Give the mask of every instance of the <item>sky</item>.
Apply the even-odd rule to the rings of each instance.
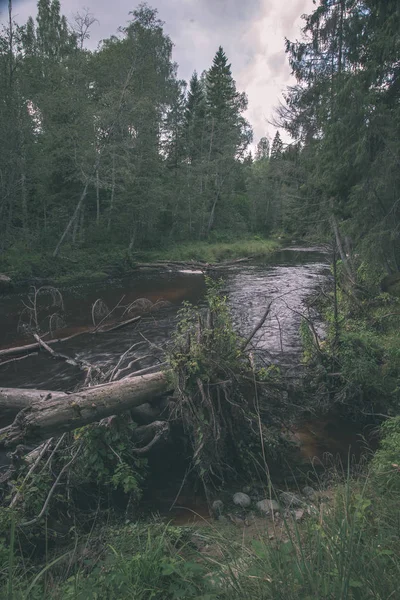
[[[284,48],[285,37],[292,40],[300,37],[301,15],[313,11],[313,0],[149,0],[148,4],[159,10],[159,18],[165,22],[165,30],[170,36],[174,45],[173,58],[179,65],[178,76],[188,81],[195,69],[200,73],[210,66],[218,46],[222,45],[232,65],[232,72],[239,91],[247,92],[249,103],[247,117],[253,127],[255,144],[263,136],[273,137],[276,129],[267,122],[273,119],[275,108],[282,97],[282,93],[293,81]],[[129,13],[139,5],[139,0],[61,0],[61,10],[69,20],[73,20],[73,14],[86,8],[98,19],[91,27],[91,37],[87,44],[91,48],[96,48],[100,40],[116,33],[119,26],[125,26],[129,18]],[[36,0],[13,0],[13,9],[16,20],[22,24],[30,15],[36,16]],[[0,0],[0,21],[6,20],[7,0]]]

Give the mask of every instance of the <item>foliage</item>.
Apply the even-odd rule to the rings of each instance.
[[[269,393],[269,402],[280,397],[279,387],[270,389],[269,384],[276,380],[272,372],[262,372],[260,377],[266,387],[258,389],[257,376],[243,342],[234,329],[225,297],[220,294],[217,284],[208,278],[207,283],[206,310],[198,310],[187,303],[180,313],[180,320],[170,352],[169,361],[173,371],[175,387],[179,395],[175,410],[190,440],[193,465],[207,492],[214,486],[220,487],[226,478],[232,478],[265,469],[263,451],[268,452],[268,457],[276,459],[283,447],[283,441],[273,417],[265,426],[261,424],[260,411],[265,399],[264,393]]]
[[[286,41],[286,49],[296,84],[287,89],[285,104],[279,110],[278,121],[295,139],[300,149],[298,169],[299,181],[293,215],[297,221],[297,230],[314,232],[317,228],[327,236],[333,236],[348,276],[354,282],[358,275],[365,282],[365,263],[370,274],[399,272],[399,248],[397,232],[399,215],[396,191],[398,187],[399,131],[400,122],[398,72],[399,46],[398,33],[400,16],[396,2],[376,0],[319,0],[311,13],[304,16],[303,35],[299,42]]]
[[[158,244],[157,248],[129,252],[126,247],[116,246],[108,249],[102,246],[87,247],[76,249],[58,257],[56,261],[47,254],[27,254],[26,248],[20,248],[6,252],[0,259],[0,271],[8,273],[16,285],[25,285],[27,280],[44,280],[61,286],[79,282],[87,282],[100,281],[110,276],[117,277],[126,275],[133,271],[137,262],[147,262],[160,260],[185,261],[197,260],[211,263],[253,256],[258,257],[268,256],[279,246],[279,242],[272,239],[264,239],[256,236],[237,239],[230,234],[218,236],[214,234],[209,241],[183,242],[179,244]]]
[[[380,447],[373,457],[372,466],[375,476],[375,481],[383,491],[384,494],[386,490],[400,491],[400,417],[397,416],[384,422],[381,428],[382,436]]]
[[[87,538],[81,537],[79,547],[71,548],[69,552],[50,562],[32,576],[23,563],[17,564],[11,580],[13,593],[5,597],[11,600],[31,600],[64,598],[74,600],[109,598],[111,600],[130,597],[143,600],[158,599],[200,598],[202,593],[206,593],[207,583],[204,579],[206,572],[206,566],[190,560],[190,551],[189,537],[181,530],[161,523],[151,522],[144,524],[132,524],[118,527],[98,529]],[[7,589],[9,581],[6,574],[2,591]],[[70,561],[75,557],[75,566]],[[60,561],[65,563],[59,568]],[[46,577],[48,571],[52,574]],[[187,555],[185,560],[182,553]]]
[[[79,29],[79,23],[89,27],[96,19],[90,14],[83,24],[81,15],[76,17],[77,31],[69,26],[57,0],[38,1],[37,17],[19,25],[11,19],[0,35],[0,124],[1,136],[0,218],[1,250],[9,252],[11,268],[26,276],[44,275],[40,267],[62,268],[63,259],[50,262],[47,258],[62,247],[68,256],[77,248],[101,246],[104,252],[117,246],[130,251],[157,247],[159,238],[166,243],[208,238],[213,230],[246,233],[248,229],[247,210],[248,200],[244,183],[247,171],[247,150],[252,138],[251,128],[243,116],[247,106],[245,94],[238,92],[227,57],[220,46],[209,70],[199,77],[194,73],[188,92],[186,82],[178,79],[176,66],[172,59],[172,43],[154,9],[143,3],[131,12],[128,26],[119,29],[119,35],[102,41],[97,51],[89,51],[84,44],[91,31]],[[35,259],[24,265],[17,252],[22,246],[25,255],[34,252]]]
[[[390,598],[397,591],[400,560],[398,537],[398,491],[379,486],[386,478],[386,473],[374,467],[371,473],[367,469],[356,479],[337,474],[337,484],[329,489],[319,489],[309,511],[298,522],[289,511],[268,524],[267,536],[264,521],[249,536],[232,526],[195,528],[174,527],[157,522],[139,523],[96,529],[87,537],[79,537],[69,554],[32,569],[15,557],[15,570],[10,574],[5,564],[1,586],[14,590],[11,599],[18,600],[26,597],[47,599],[66,598],[107,598],[111,600],[132,597],[145,600],[163,598],[174,600],[179,598],[249,600],[254,598],[299,600],[318,599],[364,600],[371,598]],[[209,552],[199,552],[194,543],[197,539],[207,546]],[[67,555],[68,567],[58,568],[57,563]]]
[[[90,486],[92,482],[97,488],[97,495],[102,489],[105,494],[109,488],[120,489],[125,494],[129,494],[132,501],[136,504],[141,497],[142,491],[141,486],[145,478],[146,468],[147,463],[146,459],[138,459],[133,452],[135,446],[132,440],[132,433],[136,427],[135,423],[126,417],[113,418],[111,423],[107,426],[96,425],[86,427],[76,432],[76,438],[83,442],[83,451],[74,469],[73,483],[78,489],[80,485]]]

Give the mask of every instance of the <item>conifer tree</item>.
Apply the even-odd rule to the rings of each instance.
[[[274,137],[271,149],[271,160],[275,160],[280,158],[282,156],[283,150],[283,142],[282,142],[279,130],[278,129]]]

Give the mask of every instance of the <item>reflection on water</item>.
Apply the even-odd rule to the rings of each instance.
[[[184,300],[196,303],[203,301],[205,290],[204,276],[199,272],[153,272],[104,283],[76,286],[62,290],[65,307],[65,318],[68,328],[57,334],[66,336],[91,326],[91,306],[100,297],[110,309],[122,299],[125,306],[139,298],[147,298],[154,303],[161,299],[169,302],[171,306],[145,316],[138,325],[101,335],[84,334],[53,348],[103,366],[111,361],[117,361],[121,354],[136,342],[142,340],[141,333],[152,343],[159,345],[167,341],[176,324],[177,309]],[[282,363],[298,362],[300,343],[298,331],[304,299],[309,295],[326,272],[326,257],[320,251],[295,249],[277,252],[269,260],[246,266],[240,265],[223,273],[218,272],[218,277],[222,277],[230,301],[234,321],[241,333],[246,334],[253,328],[262,315],[268,302],[274,300],[270,318],[259,332],[255,341],[265,353]],[[73,367],[40,354],[0,368],[0,384],[4,386],[34,387],[61,390],[71,389],[82,381],[82,375]],[[19,315],[23,305],[24,296],[15,294],[0,298],[0,345],[4,347],[31,342],[29,338],[17,333]],[[148,367],[149,361],[145,359],[136,368]]]
[[[259,321],[269,302],[273,300],[269,317],[253,341],[263,352],[266,359],[288,366],[299,364],[301,345],[299,330],[304,301],[328,274],[327,258],[322,249],[304,248],[290,248],[275,253],[268,259],[249,264],[241,263],[223,273],[219,272],[232,309],[234,323],[243,335],[248,334]],[[127,305],[139,298],[147,298],[154,303],[161,299],[169,301],[170,306],[143,317],[139,324],[113,332],[98,335],[84,334],[53,348],[101,366],[117,360],[132,344],[142,340],[141,333],[153,344],[159,346],[167,342],[176,324],[178,309],[184,299],[196,304],[204,300],[205,284],[202,273],[187,269],[180,272],[140,273],[129,278],[88,285],[75,286],[62,290],[65,306],[65,320],[69,327],[58,334],[65,336],[91,327],[91,307],[97,298],[102,298],[110,309],[124,296],[123,304]],[[82,383],[83,374],[74,367],[40,354],[0,368],[0,385],[61,390],[70,390]],[[352,424],[337,423],[332,419],[328,421],[311,421],[296,428],[294,436],[301,446],[303,457],[308,458],[317,457],[322,458],[325,452],[345,454],[349,446],[356,450],[362,443]],[[23,305],[24,295],[16,294],[0,297],[0,347],[30,343],[30,339],[17,333],[18,318]],[[146,355],[148,351],[145,346],[137,352],[137,368],[144,368],[153,362]]]
[[[326,255],[321,248],[290,248],[275,253],[267,260],[240,264],[216,276],[223,278],[223,288],[228,297],[235,325],[244,336],[250,333],[263,315],[268,304],[273,300],[269,317],[254,339],[254,344],[261,350],[266,361],[277,362],[286,368],[298,365],[301,349],[299,330],[305,300],[329,274]],[[62,290],[66,310],[65,318],[68,328],[58,333],[62,337],[86,330],[91,326],[91,306],[98,298],[102,298],[110,309],[124,297],[122,304],[128,305],[138,298],[147,298],[154,303],[161,299],[170,302],[169,306],[144,316],[139,323],[113,332],[96,335],[85,333],[62,344],[53,346],[55,350],[103,366],[117,360],[131,345],[143,340],[142,333],[153,345],[151,354],[156,346],[162,346],[168,341],[177,323],[177,312],[183,301],[202,303],[205,292],[205,281],[202,273],[185,269],[179,272],[162,272],[140,273],[129,278],[102,283],[77,286]],[[177,446],[153,459],[149,457],[154,484],[145,491],[143,505],[147,512],[160,513],[176,525],[203,524],[209,520],[208,504],[201,490],[185,492],[181,487],[188,460]],[[325,464],[327,454],[345,465],[350,454],[359,458],[365,442],[354,424],[332,416],[324,419],[311,419],[298,424],[290,433],[293,439],[299,443],[300,453],[304,461],[316,465]],[[61,390],[72,390],[83,382],[83,374],[74,367],[62,362],[53,360],[47,355],[39,354],[0,368],[0,385]],[[17,333],[19,315],[23,307],[24,295],[15,294],[0,297],[0,348],[28,343],[32,340]],[[137,350],[137,369],[144,368],[153,362],[153,358],[146,357],[149,349],[144,345]],[[368,437],[370,432],[362,431]]]

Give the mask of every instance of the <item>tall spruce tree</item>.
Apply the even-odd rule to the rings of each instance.
[[[281,158],[283,151],[283,142],[282,142],[279,130],[278,129],[274,137],[271,149],[271,160],[275,160]]]
[[[247,107],[247,99],[245,95],[237,92],[230,65],[222,47],[219,47],[206,78],[206,96],[208,127],[208,147],[207,186],[208,196],[206,200],[205,211],[206,219],[203,226],[205,235],[209,234],[216,220],[216,209],[220,214],[220,224],[222,220],[222,212],[224,217],[229,227],[229,203],[233,200],[234,190],[234,174],[235,162],[239,157],[243,158],[245,151],[252,139],[252,130],[242,115]]]

